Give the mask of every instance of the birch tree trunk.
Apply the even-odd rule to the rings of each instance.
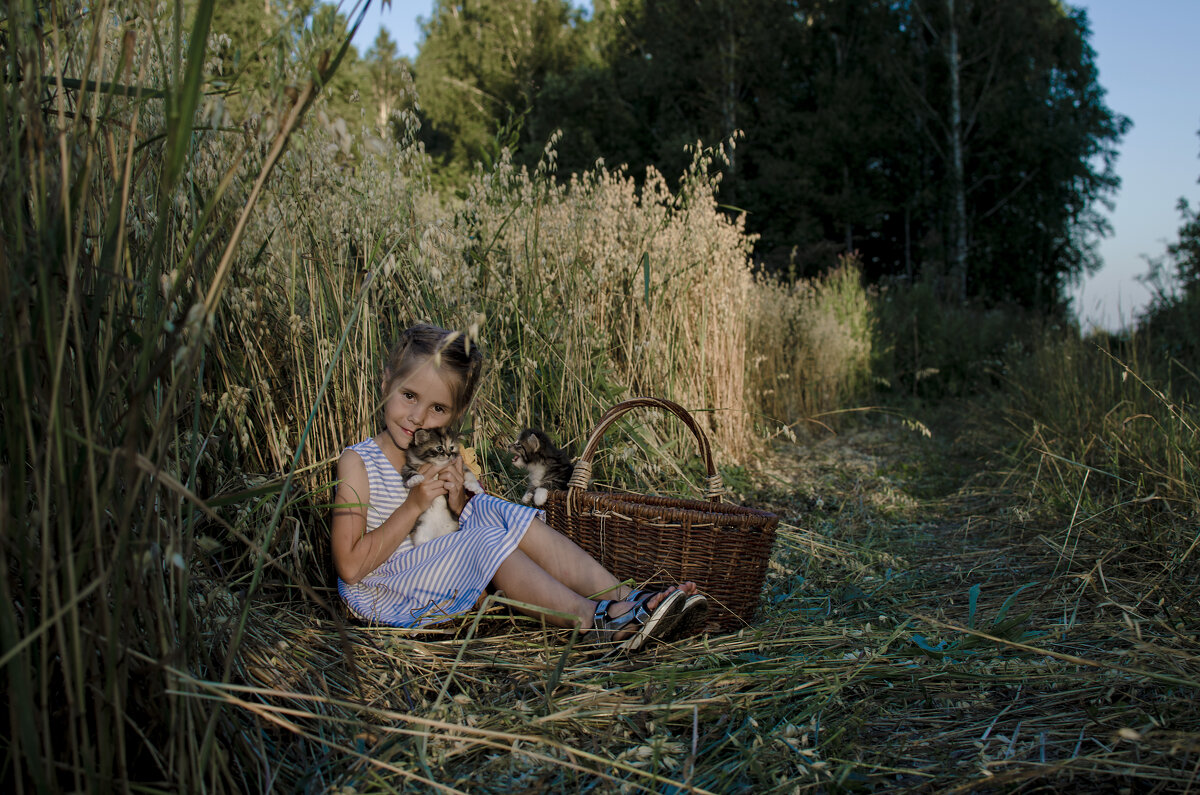
[[[959,51],[955,7],[955,0],[947,0],[949,31],[947,47],[947,56],[950,74],[950,146],[952,154],[951,184],[953,195],[952,233],[950,258],[951,270],[950,289],[956,292],[959,301],[965,301],[967,296],[967,251],[965,185],[963,158],[962,108],[960,82],[961,61]]]
[[[724,140],[728,142],[737,131],[737,101],[738,97],[737,40],[732,9],[726,4],[722,4],[722,11],[727,37],[726,46],[722,48],[722,75],[724,85],[722,95],[722,112],[724,128]],[[737,182],[736,153],[734,146],[729,146],[727,152],[730,177],[726,190],[730,200],[734,202]]]

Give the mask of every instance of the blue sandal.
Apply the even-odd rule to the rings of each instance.
[[[617,650],[638,651],[651,639],[661,639],[672,631],[683,614],[685,595],[679,591],[673,591],[665,596],[656,608],[649,608],[649,600],[659,592],[640,592],[637,599],[607,599],[599,601],[594,612],[592,632],[613,633],[636,629],[631,636],[620,641],[614,641]],[[635,605],[626,612],[614,617],[607,613],[611,606],[622,601],[632,601]]]
[[[656,633],[656,638],[670,642],[692,636],[703,631],[706,621],[709,606],[708,599],[702,594],[697,593],[687,596],[680,612],[679,617],[672,625],[670,631]],[[643,602],[659,592],[648,589],[634,589],[625,597],[624,601]]]

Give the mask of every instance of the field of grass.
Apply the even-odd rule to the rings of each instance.
[[[250,116],[233,119],[204,42],[212,2],[197,2],[192,17],[180,5],[92,4],[86,13],[41,15],[18,3],[1,22],[7,77],[0,90],[5,145],[0,157],[0,349],[0,669],[7,724],[0,736],[0,786],[6,791],[770,791],[1035,789],[1075,782],[1080,788],[1186,791],[1200,766],[1198,581],[1197,384],[1194,367],[1145,340],[1098,346],[1046,320],[1010,337],[1011,316],[932,306],[922,290],[865,291],[852,258],[818,281],[790,282],[755,272],[743,222],[718,207],[720,148],[697,147],[687,173],[636,180],[619,168],[555,179],[553,146],[532,174],[501,161],[477,173],[459,197],[438,194],[414,135],[386,141],[326,114],[319,88],[336,69],[343,42],[303,38]],[[519,494],[501,447],[522,424],[543,424],[577,445],[604,410],[622,398],[650,392],[689,406],[712,438],[735,500],[773,509],[783,518],[756,622],[732,635],[701,637],[613,661],[580,652],[567,634],[494,608],[444,629],[413,632],[351,625],[337,602],[327,550],[329,488],[338,451],[374,428],[382,354],[399,330],[420,319],[464,329],[484,343],[491,361],[467,431],[502,492]],[[604,487],[687,494],[698,490],[687,434],[654,416],[639,414],[610,432],[597,471]]]
[[[569,635],[499,611],[440,632],[342,629],[299,605],[259,602],[236,661],[237,681],[212,693],[256,716],[257,789],[276,776],[293,786],[376,791],[434,786],[473,792],[546,791],[759,792],[836,791],[1024,791],[1071,784],[1085,791],[1188,791],[1200,763],[1200,667],[1195,564],[1185,548],[1167,560],[1129,543],[1142,518],[1119,510],[1066,512],[1038,496],[1044,475],[1026,468],[1007,472],[996,450],[997,428],[978,422],[978,405],[930,410],[928,439],[897,422],[876,421],[830,436],[775,447],[754,471],[746,500],[779,512],[784,522],[770,566],[759,620],[735,634],[695,638],[614,662],[572,650]],[[1189,532],[1196,533],[1194,501]]]

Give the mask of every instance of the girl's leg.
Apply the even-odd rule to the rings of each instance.
[[[605,598],[619,598],[628,592],[627,588],[618,588],[620,581],[573,541],[551,528],[541,520],[534,518],[518,547],[552,577],[576,593],[586,596],[603,593]]]
[[[547,574],[577,594],[586,596],[603,593],[603,598],[624,598],[633,590],[625,586],[578,545],[540,520],[535,518],[519,545],[519,550],[523,552]],[[698,590],[693,582],[686,582],[678,588],[690,595]]]
[[[526,612],[544,617],[547,622],[557,626],[570,626],[574,624],[585,630],[592,627],[596,603],[560,581],[530,556],[518,548],[500,566],[493,579],[493,584],[514,600],[563,613],[574,614],[576,621],[565,620],[559,616],[532,610]],[[615,617],[623,614],[634,606],[628,602],[619,602],[610,606],[610,615]],[[650,610],[655,609],[672,589],[668,589],[652,597],[648,603]],[[583,551],[579,550],[583,557],[592,560]]]

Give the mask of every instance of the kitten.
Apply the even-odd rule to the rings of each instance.
[[[418,473],[418,469],[426,463],[445,465],[459,455],[459,447],[453,435],[445,428],[417,429],[406,452],[406,464],[400,471],[407,487],[412,488],[424,480],[424,476]],[[458,530],[458,515],[450,508],[446,495],[436,497],[429,508],[419,516],[410,536],[415,546]],[[471,470],[464,469],[464,488],[474,494],[482,493],[482,488]]]
[[[558,490],[565,489],[572,474],[574,467],[569,454],[556,446],[547,434],[538,429],[527,428],[521,432],[517,441],[510,448],[515,454],[512,462],[515,466],[528,472],[530,486],[522,498],[523,503],[532,503],[539,507],[545,504],[549,490]]]

